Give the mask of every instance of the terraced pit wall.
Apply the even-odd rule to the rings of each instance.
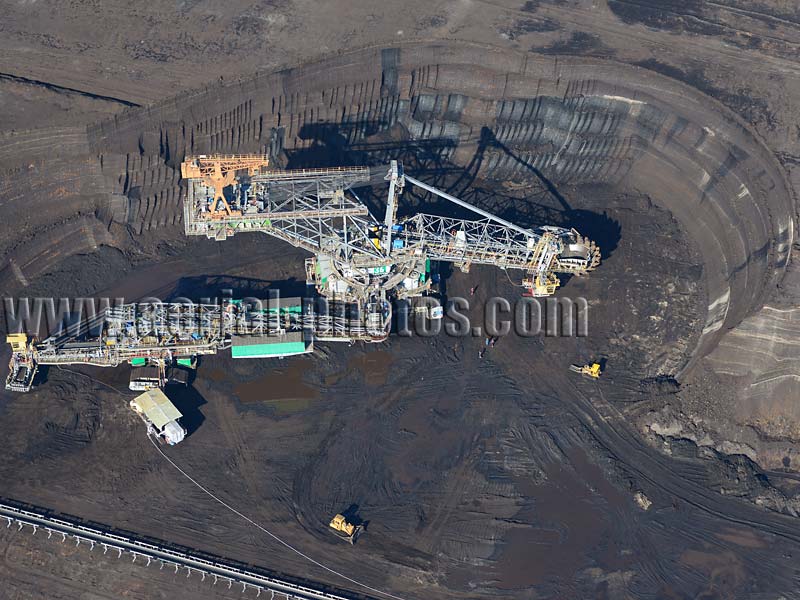
[[[334,139],[346,147],[382,133],[398,142],[429,143],[443,160],[469,166],[481,148],[480,176],[503,179],[531,167],[556,186],[601,184],[643,194],[675,215],[703,257],[707,306],[700,307],[706,322],[687,356],[683,371],[716,346],[721,334],[760,306],[782,275],[794,237],[792,193],[774,156],[729,110],[698,91],[644,69],[593,60],[524,54],[467,44],[439,43],[368,49],[338,56],[323,62],[192,92],[149,108],[132,109],[87,129],[84,174],[92,190],[78,194],[74,203],[62,208],[68,220],[87,211],[100,223],[115,221],[138,233],[155,228],[175,236],[181,221],[181,189],[178,165],[186,153],[299,151],[312,148],[321,138]],[[37,250],[42,257],[45,249],[30,243],[19,251],[32,275],[37,272]],[[494,145],[482,149],[487,130],[497,143],[512,149],[516,159]],[[3,285],[22,281],[8,267],[0,276]],[[14,190],[0,189],[0,206],[7,204]],[[91,193],[96,187],[105,191],[100,200]],[[12,262],[18,254],[9,248]],[[44,222],[30,227],[48,228]]]

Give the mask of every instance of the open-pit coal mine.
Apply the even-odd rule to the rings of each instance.
[[[409,175],[524,228],[546,225],[573,228],[601,247],[602,263],[586,276],[564,277],[556,297],[588,301],[587,336],[505,335],[487,349],[484,336],[392,336],[382,344],[316,344],[314,353],[285,359],[236,360],[227,352],[202,357],[191,385],[167,390],[189,434],[179,445],[158,449],[129,405],[128,367],[43,366],[32,392],[0,395],[0,435],[4,441],[0,493],[7,501],[214,556],[343,595],[374,598],[789,598],[799,590],[800,500],[797,496],[800,418],[796,403],[797,285],[790,258],[795,238],[795,198],[787,171],[753,123],[699,88],[647,68],[604,58],[518,50],[471,42],[434,41],[376,45],[288,68],[211,83],[144,106],[128,106],[86,125],[14,130],[0,134],[0,250],[4,258],[0,278],[3,297],[203,298],[231,289],[234,297],[306,293],[303,251],[265,234],[240,232],[225,241],[185,236],[181,164],[187,156],[263,154],[281,169],[369,166],[378,171],[397,159]],[[11,597],[76,597],[89,588],[100,597],[255,597],[255,592],[209,583],[60,542],[2,526],[2,573]],[[441,267],[446,298],[466,297],[470,322],[481,323],[490,298],[520,299],[519,282],[497,267],[475,265],[467,272]],[[331,534],[329,520],[349,507],[367,527],[352,547]],[[400,200],[398,214],[453,212],[453,206],[409,190]],[[599,360],[604,368],[598,380],[571,373],[568,366]],[[360,191],[375,215],[384,214],[384,187]]]

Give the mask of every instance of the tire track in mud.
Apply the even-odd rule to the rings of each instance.
[[[609,0],[609,3],[619,4],[637,8],[643,12],[656,9],[660,14],[668,14],[680,19],[690,19],[695,22],[711,28],[723,29],[734,34],[741,34],[748,35],[752,32],[726,24],[723,20],[715,20],[703,17],[696,13],[682,12],[675,10],[671,10],[666,6],[660,4],[656,6],[637,0]],[[759,12],[742,10],[716,3],[708,2],[704,5],[738,15],[742,15],[759,20],[758,17],[762,17],[777,21],[791,28],[798,28],[798,23],[788,21]],[[799,45],[781,37],[765,35],[759,32],[759,37],[792,46]]]
[[[614,411],[609,403],[596,397],[591,399],[566,377],[555,374],[548,383],[558,383],[563,386],[557,397],[573,399],[569,406],[571,411],[582,423],[604,450],[610,453],[621,465],[654,488],[659,488],[676,498],[713,516],[731,523],[755,528],[800,544],[800,525],[789,518],[768,513],[749,505],[745,502],[728,499],[716,492],[705,488],[683,475],[697,474],[696,469],[680,460],[663,456],[645,445],[638,433],[629,427],[620,413],[613,419],[603,417],[593,404],[598,403]],[[568,395],[563,390],[570,390]]]
[[[570,391],[575,391],[575,402],[570,406],[571,412],[578,417],[603,450],[609,453],[622,468],[647,486],[651,486],[673,498],[673,508],[677,503],[684,503],[705,513],[711,520],[700,520],[686,514],[681,520],[689,520],[686,527],[670,527],[668,517],[639,529],[637,549],[641,550],[643,559],[638,562],[642,575],[663,586],[674,585],[675,574],[668,558],[670,546],[675,548],[681,538],[697,548],[731,548],[730,544],[722,544],[716,536],[721,529],[715,520],[751,527],[758,531],[782,536],[795,544],[800,538],[790,524],[774,526],[769,515],[742,500],[727,499],[722,494],[707,489],[697,476],[698,466],[661,456],[641,443],[638,433],[617,421],[592,417],[594,402],[573,387]],[[741,553],[740,558],[749,564],[751,573],[757,573],[762,564],[757,556]],[[683,568],[680,572],[693,579],[697,590],[706,584],[693,570]],[[784,576],[786,589],[796,586],[797,576]],[[685,555],[687,548],[677,559]],[[696,477],[687,476],[687,471]],[[680,532],[676,540],[676,529]]]
[[[382,597],[390,598],[394,600],[404,600],[401,597],[376,588],[346,575],[311,557],[287,542],[218,497],[193,478],[182,468],[165,454],[159,447],[158,443],[150,436],[151,443],[158,453],[187,480],[191,482],[194,486],[216,502],[246,521],[304,560],[322,569],[332,575],[344,580],[358,588],[363,588]]]
[[[770,14],[765,12],[749,9],[745,9],[707,0],[706,1],[707,5],[736,14],[741,14],[754,17],[755,18],[762,18],[765,20],[774,21],[790,27],[800,28],[800,21],[796,21]]]
[[[638,595],[649,596],[658,588],[662,593],[693,594],[709,589],[709,552],[726,552],[737,562],[723,563],[727,576],[739,581],[743,576],[748,583],[764,592],[798,589],[800,574],[789,558],[800,550],[800,523],[795,519],[757,507],[745,498],[727,497],[712,487],[722,471],[723,483],[728,463],[720,458],[681,458],[667,456],[651,446],[625,419],[616,402],[637,397],[636,389],[614,389],[614,403],[604,398],[609,379],[592,382],[577,379],[553,366],[564,362],[564,357],[548,350],[544,362],[530,364],[519,346],[511,346],[507,352],[504,345],[501,356],[504,370],[522,387],[532,391],[523,401],[526,413],[537,414],[530,424],[554,440],[566,462],[572,463],[568,451],[570,443],[587,450],[612,485],[629,494],[637,490],[644,491],[656,505],[646,512],[633,508],[613,511],[610,517],[614,534],[608,539],[622,539],[624,546],[635,552],[634,576],[626,585]],[[752,547],[720,538],[726,527],[754,536],[757,541]],[[777,575],[766,583],[757,577],[768,564]],[[528,444],[530,455],[543,456],[538,443]],[[693,560],[706,561],[699,566],[688,564]]]
[[[613,37],[639,41],[644,47],[657,47],[667,51],[674,50],[674,42],[667,39],[660,41],[652,36],[652,31],[624,25],[621,21],[605,25],[593,14],[579,7],[562,8],[551,3],[538,9],[541,14],[555,19],[563,24],[569,24],[583,31],[591,31],[594,35],[599,33]],[[681,37],[681,45],[695,56],[703,56],[707,54],[718,54],[735,63],[746,62],[761,70],[765,61],[771,63],[776,70],[794,75],[800,75],[800,67],[787,58],[761,53],[757,56],[724,46],[710,47],[707,41],[709,36],[704,36],[696,41],[689,37]],[[526,18],[530,18],[530,13],[518,8],[514,8],[489,0],[475,0],[476,4],[481,4]],[[669,36],[669,32],[659,32]]]
[[[497,380],[500,371],[485,364],[471,371],[479,362],[470,355],[460,366],[447,359],[451,354],[450,343],[416,344],[410,340],[408,344],[391,350],[396,354],[388,382],[381,386],[363,388],[357,380],[343,379],[331,391],[338,418],[359,423],[346,436],[340,433],[346,429],[334,420],[322,444],[296,473],[293,499],[294,509],[305,529],[316,538],[329,542],[330,538],[319,512],[343,510],[350,502],[360,505],[359,515],[373,521],[363,547],[378,564],[393,564],[415,571],[415,577],[440,579],[447,576],[448,567],[464,560],[464,553],[489,558],[498,532],[510,526],[492,513],[499,505],[502,518],[511,518],[516,510],[511,482],[487,475],[483,444],[499,426],[486,422],[485,396],[520,394]],[[350,412],[357,395],[366,394],[375,399],[374,405],[354,416]],[[356,450],[369,458],[357,471],[346,464]],[[380,429],[378,446],[371,435],[363,439],[358,431]],[[403,392],[398,394],[394,378],[404,380]],[[361,553],[361,542],[355,551]]]

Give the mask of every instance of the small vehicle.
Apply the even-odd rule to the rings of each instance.
[[[363,525],[356,525],[348,522],[346,518],[341,514],[336,514],[330,522],[329,526],[335,533],[340,538],[347,541],[351,544],[355,543],[357,539],[363,531]]]
[[[600,363],[596,362],[589,365],[577,365],[573,364],[569,367],[572,372],[575,372],[593,379],[599,379],[602,373]]]

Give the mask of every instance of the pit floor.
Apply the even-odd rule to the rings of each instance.
[[[208,490],[311,557],[365,585],[409,597],[458,597],[539,595],[581,597],[653,590],[682,597],[713,589],[736,590],[745,582],[768,590],[781,581],[765,581],[756,575],[759,557],[776,539],[697,509],[696,493],[716,507],[704,484],[723,468],[697,459],[674,463],[645,446],[624,424],[625,400],[642,394],[640,379],[656,376],[681,357],[682,344],[697,327],[696,306],[703,306],[698,266],[686,262],[688,244],[670,214],[650,207],[646,199],[612,190],[565,190],[586,229],[599,226],[606,232],[603,266],[589,277],[568,280],[558,295],[589,300],[588,337],[505,336],[480,359],[486,336],[393,337],[383,345],[321,345],[316,355],[276,360],[233,361],[226,353],[202,359],[193,387],[168,391],[185,416],[189,437],[164,452]],[[167,463],[149,441],[139,420],[128,410],[127,367],[46,371],[46,382],[28,395],[3,398],[0,430],[7,446],[1,470],[5,495],[104,524],[358,592],[369,590],[306,562],[216,502]],[[108,288],[95,290],[97,296],[204,295],[232,287],[238,295],[255,295],[301,278],[302,254],[258,233],[223,242],[189,240],[165,263],[132,265]],[[482,326],[486,301],[493,296],[517,300],[521,292],[504,272],[475,266],[469,274],[451,272],[445,279],[447,297],[468,299],[470,324]],[[346,509],[366,522],[367,532],[355,547],[344,544],[327,530],[329,517]],[[599,382],[588,382],[567,371],[569,363],[605,358],[607,371]],[[39,545],[26,551],[58,578],[58,550]],[[176,597],[213,597],[218,591],[191,586]],[[635,492],[642,491],[655,503],[646,513],[633,502]],[[102,587],[104,563],[84,562]],[[8,545],[7,564],[18,564],[21,549]],[[124,586],[140,585],[140,578],[161,576],[134,572]],[[657,235],[671,242],[649,247],[647,241]],[[665,480],[653,476],[652,468],[671,472]],[[704,533],[686,528],[686,520],[696,521]],[[28,585],[22,573],[14,581],[21,591]],[[677,289],[684,301],[665,301]],[[545,198],[535,210],[552,210]],[[720,551],[732,558],[719,564]]]
[[[633,391],[650,403],[670,403],[668,392],[640,387],[639,380],[678,359],[702,296],[694,262],[676,258],[680,236],[658,256],[642,241],[675,228],[668,215],[646,221],[638,208],[647,199],[630,197],[606,210],[621,229],[601,270],[588,279],[570,282],[562,291],[604,301],[591,305],[590,337],[583,339],[504,339],[479,362],[482,338],[394,339],[383,347],[329,348],[313,358],[244,364],[222,356],[204,361],[196,385],[177,399],[194,429],[184,444],[167,450],[172,458],[213,492],[315,558],[359,580],[406,597],[771,597],[797,588],[796,555],[800,541],[796,521],[764,511],[742,500],[760,492],[746,463],[698,458],[691,449],[674,448],[672,459],[650,447],[624,417]],[[603,57],[652,68],[700,87],[744,117],[780,157],[793,181],[796,177],[797,18],[770,1],[744,14],[735,4],[716,3],[698,18],[696,6],[654,12],[645,2],[405,2],[377,11],[372,6],[281,3],[249,7],[259,18],[252,27],[234,26],[242,5],[181,16],[170,7],[77,2],[48,14],[29,4],[9,8],[1,41],[2,129],[90,122],[125,109],[115,98],[145,104],[207,81],[290,65],[343,49],[395,39],[455,37],[511,47]],[[140,422],[125,407],[127,374],[125,368],[78,375],[51,369],[42,388],[24,397],[0,395],[0,429],[5,451],[0,467],[1,494],[48,508],[345,588],[354,585],[310,566],[219,506],[178,474],[148,443]],[[66,296],[118,291],[130,298],[237,282],[243,290],[301,275],[300,255],[270,241],[233,239],[222,249],[210,242],[182,242],[175,230],[168,255],[142,261],[110,249],[65,261],[59,273],[32,284],[31,294],[59,288]],[[193,581],[177,583],[166,575],[0,529],[4,594],[11,598],[63,597],[218,598],[227,592]],[[447,279],[451,297],[478,283],[477,303],[497,292],[512,298],[517,292],[500,272],[478,269]],[[353,547],[343,545],[325,530],[329,516],[355,503],[368,533]],[[597,354],[608,357],[607,376],[596,384],[574,379],[564,367]],[[655,312],[670,277],[685,299],[672,315]],[[654,503],[643,513],[631,498],[641,489]],[[598,215],[611,194],[584,208]],[[99,43],[86,45],[84,26],[91,26]],[[569,197],[591,197],[595,190],[575,190]],[[152,249],[162,242],[154,236],[140,243]],[[711,389],[705,401],[725,404]]]

